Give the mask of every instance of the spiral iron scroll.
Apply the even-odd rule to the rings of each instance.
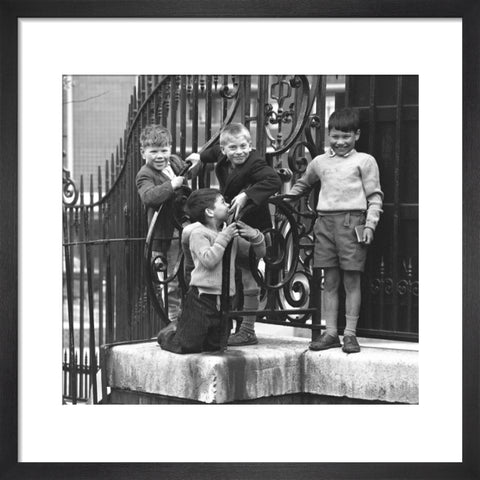
[[[67,206],[71,206],[75,205],[77,201],[79,196],[79,192],[74,182],[71,177],[70,171],[64,168],[63,169],[63,204]]]
[[[275,227],[263,231],[267,247],[267,251],[261,270],[259,261],[255,255],[252,247],[250,251],[250,268],[255,279],[264,293],[274,291],[275,303],[274,308],[278,310],[299,309],[298,313],[287,315],[287,319],[304,322],[309,318],[310,313],[302,313],[300,309],[312,306],[311,294],[313,277],[313,227],[316,215],[313,211],[297,209],[289,200],[298,201],[300,197],[286,194],[274,196],[269,199],[269,204],[275,207]]]

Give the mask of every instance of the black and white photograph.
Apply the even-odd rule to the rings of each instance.
[[[475,90],[480,41],[471,24],[480,12],[469,0],[457,6],[447,0],[436,13],[424,1],[381,13],[375,5],[299,5],[296,13],[285,5],[225,5],[209,0],[200,9],[192,5],[130,4],[99,2],[91,12],[82,1],[72,10],[61,0],[54,16],[51,6],[6,7],[1,36],[16,39],[12,46],[2,41],[1,121],[3,222],[8,236],[2,247],[2,285],[16,286],[2,290],[2,407],[0,423],[6,478],[312,479],[317,478],[478,478],[478,326],[475,320],[478,273],[478,168],[473,158],[478,97]]]
[[[64,210],[63,403],[274,403],[383,403],[418,404],[418,269],[418,75],[240,75],[196,75],[65,76],[63,80]]]

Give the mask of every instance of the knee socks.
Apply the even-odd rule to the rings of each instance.
[[[346,326],[344,331],[344,335],[356,335],[356,329],[359,317],[360,316],[354,316],[346,315]],[[326,319],[326,333],[330,335],[334,336],[338,334],[337,325],[337,321],[336,317],[327,318]]]
[[[338,335],[337,324],[337,316],[336,314],[332,316],[326,316],[326,329],[325,333],[329,335],[334,336]]]
[[[258,294],[252,295],[244,295],[244,303],[243,307],[244,311],[250,311],[258,309],[259,301]],[[245,331],[250,333],[254,333],[255,329],[255,322],[257,316],[253,315],[243,317],[242,322],[240,327],[240,331]]]
[[[359,317],[360,316],[354,316],[346,315],[346,326],[344,331],[344,335],[356,335],[356,328]]]

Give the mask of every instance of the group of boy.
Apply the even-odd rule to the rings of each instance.
[[[240,272],[243,291],[243,311],[258,311],[260,290],[249,266],[249,250],[252,245],[257,258],[264,258],[266,250],[263,230],[273,227],[267,199],[279,192],[282,184],[278,175],[253,148],[249,130],[243,124],[231,123],[221,130],[219,144],[199,154],[194,152],[185,160],[192,163],[187,175],[196,175],[202,163],[214,163],[220,189],[198,189],[191,193],[186,203],[186,210],[191,222],[183,229],[181,242],[185,258],[185,277],[189,285],[178,320],[173,322],[159,333],[158,342],[163,349],[177,353],[191,353],[220,350],[223,345],[236,346],[254,345],[258,343],[255,331],[255,315],[244,315],[239,329],[228,337],[228,331],[221,327],[222,262],[227,246],[232,243],[231,253],[229,300],[235,295],[235,272]],[[287,202],[294,202],[320,181],[320,190],[316,207],[317,217],[314,227],[314,268],[324,269],[324,310],[325,332],[308,346],[312,351],[340,347],[348,354],[361,351],[356,335],[361,301],[361,275],[364,270],[368,245],[372,243],[382,209],[383,199],[377,163],[372,155],[355,151],[355,145],[360,135],[359,112],[351,108],[333,112],[328,121],[329,148],[310,162],[305,173],[284,197]],[[171,263],[178,252],[172,250],[170,240],[174,229],[172,213],[179,190],[187,184],[187,176],[179,176],[186,163],[171,153],[171,136],[167,129],[157,125],[145,127],[140,138],[142,156],[146,162],[137,175],[136,182],[141,199],[147,209],[149,221],[162,204],[154,248]],[[339,291],[342,275],[346,296],[345,306],[346,320],[342,346],[338,332]],[[175,311],[169,308],[169,318],[175,320],[179,310],[178,302],[173,302]],[[172,298],[179,298],[177,286],[172,284]]]

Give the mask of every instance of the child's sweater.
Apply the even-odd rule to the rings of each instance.
[[[222,232],[216,232],[201,224],[194,224],[199,226],[194,227],[190,233],[190,237],[189,246],[194,265],[194,269],[191,273],[190,285],[197,287],[200,293],[219,295],[222,293],[222,270],[223,256],[228,243],[228,238],[226,234]],[[230,271],[230,296],[235,295],[235,259],[237,254],[243,256],[248,256],[250,245],[253,245],[256,255],[260,258],[264,257],[266,252],[264,236],[260,231],[253,240],[249,241],[237,236],[233,241],[231,256]]]
[[[190,248],[190,238],[192,231],[203,225],[199,221],[185,226],[182,232],[181,243],[182,249],[184,256],[184,272],[185,282],[187,286],[190,284],[191,277],[191,273],[195,267],[192,256]]]
[[[297,182],[288,193],[295,195],[301,194],[308,190],[320,179],[321,184],[317,207],[317,211],[328,213],[357,210],[367,210],[366,226],[375,229],[378,223],[383,204],[383,194],[381,190],[378,167],[374,157],[368,154],[357,152],[354,148],[348,155],[344,157],[333,154],[331,150],[324,154],[316,157],[309,164],[304,175]]]

